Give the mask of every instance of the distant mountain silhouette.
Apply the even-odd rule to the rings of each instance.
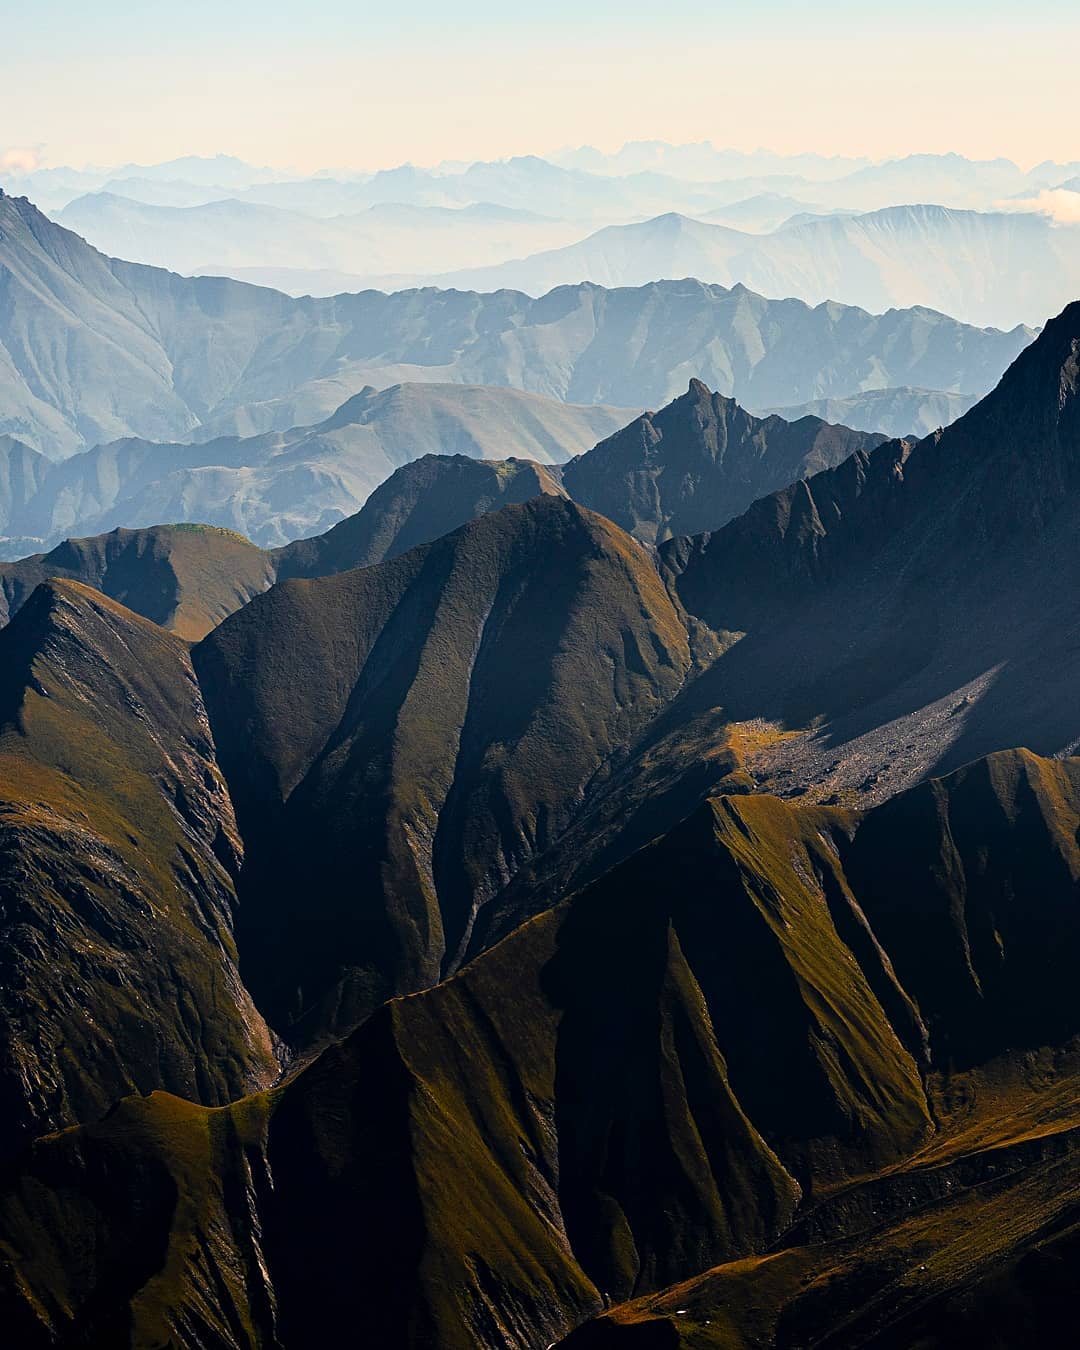
[[[791,296],[815,305],[830,300],[879,312],[895,307],[927,306],[971,323],[1011,328],[1019,323],[1036,324],[1080,290],[1080,226],[1057,225],[1035,212],[982,213],[928,205],[902,205],[858,215],[836,214],[794,221],[765,236],[669,213],[644,222],[606,227],[579,243],[489,267],[431,274],[412,282],[484,290],[508,287],[536,296],[560,286],[591,282],[609,287],[640,286],[657,279],[687,277],[728,286],[741,283],[766,296]]]
[[[893,438],[922,437],[952,423],[979,400],[975,395],[906,388],[873,390],[839,399],[820,399],[792,407],[779,407],[766,410],[792,421],[804,416],[814,416],[858,430],[881,432]]]

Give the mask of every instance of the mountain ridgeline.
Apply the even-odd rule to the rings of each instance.
[[[154,442],[130,438],[101,445],[53,465],[23,446],[12,452],[6,479],[0,479],[0,531],[10,536],[0,547],[11,558],[30,551],[23,540],[51,547],[66,537],[94,535],[119,527],[149,528],[168,520],[207,524],[239,532],[266,549],[321,532],[357,511],[377,486],[404,464],[433,453],[493,459],[516,457],[557,464],[585,451],[630,420],[635,411],[596,406],[578,407],[516,390],[459,385],[413,384],[382,390],[364,389],[316,425],[190,444]]]
[[[679,396],[564,464],[451,455],[412,458],[332,530],[267,552],[225,529],[164,524],[72,541],[0,569],[6,624],[0,633],[0,1321],[19,1348],[184,1346],[184,1350],[295,1350],[350,1341],[420,1350],[900,1348],[1059,1343],[1072,1308],[1080,1196],[1080,1007],[1080,758],[1077,537],[1080,520],[1080,303],[1051,320],[984,398],[951,425],[918,441],[750,413],[685,370],[719,314],[739,330],[762,390],[772,361],[819,372],[786,402],[824,397],[835,352],[889,350],[908,371],[963,334],[939,316],[786,307],[782,336],[770,301],[686,282],[616,293],[580,286],[531,302],[516,294],[339,297],[327,305],[110,262],[6,197],[4,246],[25,270],[9,284],[8,337],[26,316],[31,273],[70,305],[96,287],[102,323],[121,344],[143,333],[130,379],[191,380],[188,434],[293,362],[317,384],[362,330],[385,345],[407,314],[410,356],[456,366],[483,349],[509,362],[542,334],[562,384],[600,388],[600,348],[635,349],[627,381],[660,350]],[[215,401],[193,392],[210,373],[196,342],[163,363],[164,334],[202,304],[224,316]],[[52,372],[78,354],[87,380],[55,425],[72,429],[83,396],[118,416],[86,326],[75,323]],[[6,510],[32,498],[39,466],[29,442],[4,445]],[[433,342],[431,308],[453,320]]]
[[[692,375],[751,408],[775,407],[880,388],[911,387],[982,395],[1033,336],[1028,328],[1007,332],[971,327],[927,309],[892,310],[880,316],[829,302],[812,308],[799,301],[766,299],[746,289],[675,280],[610,291],[589,283],[564,286],[538,299],[504,289],[492,294],[432,289],[295,298],[221,277],[188,277],[106,257],[22,199],[0,195],[0,269],[6,301],[0,317],[0,374],[5,390],[0,429],[53,460],[126,436],[161,442],[198,441],[317,425],[364,388],[409,382],[505,386],[570,403],[632,409],[661,406],[683,391]]]
[[[693,380],[686,395],[656,414],[647,414],[563,468],[562,483],[569,495],[651,543],[714,528],[741,513],[780,479],[785,484],[841,462],[857,451],[868,452],[887,438],[855,431],[807,416],[791,424],[776,416],[762,420],[749,415],[733,401],[712,393],[701,381]]]
[[[882,441],[882,436],[853,432],[807,416],[790,425],[777,417],[758,420],[695,381],[686,394],[658,414],[649,414],[564,466],[514,458],[490,462],[465,455],[425,456],[405,463],[368,497],[361,509],[324,533],[263,552],[230,530],[199,525],[155,526],[66,541],[50,551],[0,565],[0,622],[10,616],[43,578],[61,575],[98,588],[154,621],[196,640],[277,578],[323,576],[379,562],[433,540],[484,513],[541,494],[569,496],[611,518],[650,544],[677,531],[726,523],[755,496]],[[54,471],[69,482],[84,455]],[[94,475],[115,487],[116,477],[99,464]],[[352,414],[344,408],[336,420],[350,426]]]
[[[1054,764],[1017,751],[916,789],[865,816],[753,795],[708,801],[679,828],[588,889],[528,924],[454,978],[412,999],[393,1002],[284,1086],[214,1111],[159,1093],[124,1103],[104,1121],[40,1140],[0,1194],[1,1298],[7,1324],[30,1350],[79,1336],[225,1347],[332,1340],[344,1328],[372,1343],[466,1347],[544,1346],[600,1308],[715,1265],[712,1274],[606,1324],[614,1345],[752,1345],[755,1327],[852,1328],[829,1343],[901,1345],[890,1323],[945,1307],[944,1324],[962,1336],[980,1321],[963,1294],[992,1275],[1020,1309],[1053,1293],[1053,1269],[1036,1284],[1019,1273],[1070,1251],[1069,1220],[1075,1200],[1076,1079],[1067,1050],[1079,1027],[1068,972],[1079,956],[1075,911],[1080,790],[1076,761]],[[608,1344],[588,1327],[580,1343]]]

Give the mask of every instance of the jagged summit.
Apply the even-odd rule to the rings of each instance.
[[[1080,418],[1076,396],[1080,305],[1070,305],[1010,368],[993,394],[944,431],[917,443],[890,442],[759,501],[720,531],[664,545],[663,557],[685,606],[716,629],[746,634],[715,673],[724,703],[805,727],[818,718],[832,724],[820,757],[796,769],[812,776],[834,764],[837,788],[856,787],[868,779],[878,793],[995,749],[1026,742],[1042,754],[1067,749],[1080,734],[1065,688],[1077,669],[1069,634],[1075,625],[1076,531],[1080,523]],[[852,778],[841,771],[847,754]]]
[[[769,490],[840,462],[857,451],[868,451],[886,439],[878,433],[855,432],[806,416],[791,424],[775,416],[759,419],[719,393],[712,393],[702,380],[692,378],[686,393],[657,413],[647,413],[563,468],[562,482],[569,494],[651,543],[716,528],[736,516]]]

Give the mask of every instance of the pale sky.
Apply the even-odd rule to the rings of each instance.
[[[871,0],[822,0],[818,5],[771,0],[754,4],[556,0],[514,17],[510,4],[484,0],[373,5],[337,0],[285,5],[253,0],[191,0],[186,5],[124,0],[28,0],[0,17],[0,151],[35,150],[45,164],[156,162],[184,154],[232,153],[252,162],[309,171],[328,166],[361,169],[542,152],[585,143],[612,150],[628,139],[711,140],[719,146],[889,156],[917,151],[958,151],[973,157],[1009,156],[1026,168],[1041,159],[1080,159],[1075,101],[1080,5],[1054,0],[900,0],[883,13]]]

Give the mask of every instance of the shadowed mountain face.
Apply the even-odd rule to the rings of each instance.
[[[490,294],[425,290],[296,299],[215,276],[191,278],[105,257],[20,198],[0,197],[0,268],[6,301],[0,321],[0,429],[55,459],[125,435],[166,442],[312,426],[367,386],[410,381],[510,386],[572,403],[662,407],[695,377],[755,408],[904,385],[969,393],[986,392],[1033,334],[1024,328],[1008,333],[972,328],[927,310],[894,311],[878,316],[832,303],[812,309],[797,300],[766,300],[738,285],[730,290],[691,281],[653,283],[634,290],[609,291],[587,284],[564,287],[536,300],[508,290]]]
[[[284,1087],[213,1113],[162,1095],[126,1102],[107,1121],[38,1142],[0,1194],[0,1307],[28,1350],[80,1336],[121,1345],[171,1340],[195,1348],[327,1343],[345,1329],[366,1343],[501,1349],[546,1345],[600,1307],[722,1262],[713,1273],[575,1334],[572,1345],[728,1345],[803,1344],[811,1330],[829,1346],[944,1344],[938,1335],[904,1342],[892,1317],[947,1304],[949,1330],[961,1338],[980,1322],[975,1293],[988,1281],[999,1299],[1054,1298],[1053,1263],[1034,1272],[1028,1254],[1047,1231],[1067,1253],[1080,1103],[1067,1049],[1080,1029],[1069,973],[1080,954],[1076,904],[1079,767],[1014,751],[913,791],[865,816],[758,796],[720,798],[583,893],[533,921],[444,985],[390,1005]]]
[[[5,622],[27,601],[38,584],[51,578],[67,578],[92,587],[187,640],[198,640],[231,613],[270,585],[274,576],[271,556],[232,532],[196,525],[175,525],[143,530],[119,529],[97,538],[68,540],[48,554],[31,556],[18,562],[0,564],[0,623]]]
[[[648,413],[567,465],[562,474],[563,485],[574,499],[608,517],[638,537],[652,542],[720,527],[770,490],[837,464],[858,450],[869,451],[886,437],[856,432],[809,417],[790,424],[775,416],[761,421],[694,379],[685,395],[656,414]]]
[[[1078,356],[1080,305],[1051,321],[1037,343],[1014,364],[995,392],[942,434],[914,446],[894,441],[763,500],[719,532],[664,545],[664,564],[684,605],[715,629],[742,635],[693,696],[724,706],[732,718],[763,717],[803,729],[819,718],[826,724],[816,734],[788,741],[770,766],[794,786],[813,783],[823,792],[862,788],[880,797],[936,768],[950,768],[989,750],[1024,742],[1045,753],[1069,749],[1080,735],[1071,689],[1078,674],[1073,640],[1080,435]]]
[[[238,978],[233,927],[241,847],[185,644],[79,584],[54,582],[41,586],[0,638],[0,1096],[0,1147],[5,1153],[33,1133],[101,1115],[124,1093],[164,1088],[209,1103],[223,1102],[268,1081],[276,1070],[270,1035]]]
[[[482,906],[528,858],[553,843],[643,727],[678,691],[692,664],[686,630],[646,551],[610,523],[557,496],[546,495],[492,514],[390,562],[321,580],[284,582],[237,614],[200,645],[194,656],[249,849],[245,884],[253,897],[244,976],[281,1029],[312,1010],[317,1021],[346,1026],[390,995],[421,987],[457,967]],[[299,888],[312,899],[300,911],[294,902]]]

